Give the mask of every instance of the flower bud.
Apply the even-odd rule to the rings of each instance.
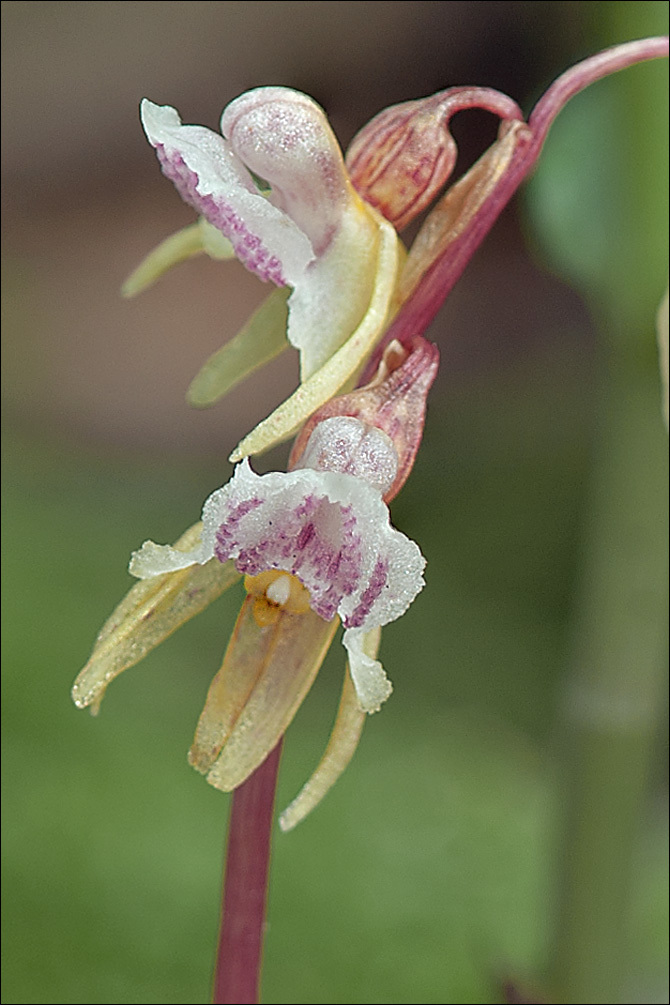
[[[422,438],[427,395],[437,372],[439,356],[437,347],[417,335],[409,349],[394,341],[387,346],[374,379],[368,384],[349,393],[332,399],[315,412],[303,428],[295,441],[289,462],[289,469],[304,466],[304,456],[312,435],[318,425],[335,416],[349,416],[358,419],[372,429],[381,430],[391,442],[397,456],[397,467],[392,477],[385,478],[387,472],[378,463],[380,478],[384,501],[388,502],[396,496],[409,476]],[[375,440],[373,445],[366,437],[369,458],[378,457],[383,454]]]
[[[487,88],[469,87],[455,87],[426,98],[407,102],[387,108],[370,121],[353,139],[346,156],[346,164],[352,181],[361,196],[376,208],[400,231],[425,209],[442,188],[452,173],[457,157],[457,148],[448,128],[451,117],[458,111],[476,107],[489,111],[503,119],[521,119],[521,113],[515,102],[499,92]]]
[[[450,176],[457,157],[456,145],[447,128],[448,122],[441,99],[436,102],[434,97],[391,106],[380,113],[355,136],[347,152],[346,163],[354,185],[361,195],[376,208],[399,230],[405,226],[428,205]]]

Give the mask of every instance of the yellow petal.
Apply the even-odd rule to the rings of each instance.
[[[277,356],[289,346],[286,335],[288,311],[287,300],[291,290],[286,287],[274,290],[254,313],[238,334],[208,359],[189,387],[186,398],[190,404],[197,407],[206,407],[214,403],[255,370]]]
[[[202,610],[241,577],[231,562],[224,564],[213,558],[203,566],[196,565],[139,582],[129,591],[102,628],[88,662],[76,679],[72,692],[74,703],[81,708],[89,706],[96,715],[106,689],[110,682],[126,669],[134,665],[184,623]],[[199,541],[202,524],[198,523],[189,529],[175,544],[175,548],[184,551],[192,550]]]
[[[279,818],[280,827],[284,831],[290,830],[303,820],[320,802],[345,770],[357,748],[367,713],[361,709],[355,688],[347,667],[337,715],[326,750],[316,770],[297,796]],[[379,646],[381,629],[377,627],[366,634],[363,645],[366,655],[375,660]]]
[[[218,789],[229,791],[241,784],[265,758],[282,736],[307,693],[319,669],[339,621],[326,622],[312,611],[294,615],[282,610],[274,623],[260,626],[253,613],[257,598],[251,595],[246,598],[239,616],[220,671],[212,683],[189,756],[190,763],[208,777],[207,781]]]
[[[358,327],[340,349],[289,398],[242,440],[230,457],[232,463],[263,451],[289,438],[313,412],[341,390],[357,373],[385,329],[392,304],[398,267],[400,243],[394,230],[387,222],[380,220],[380,238],[376,274],[371,300],[367,311]]]
[[[199,254],[206,253],[212,258],[225,260],[236,257],[231,243],[204,218],[200,219],[167,238],[148,254],[122,285],[121,292],[124,297],[131,298],[148,288],[167,271],[175,265]]]

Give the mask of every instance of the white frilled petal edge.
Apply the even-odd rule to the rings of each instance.
[[[200,546],[186,553],[148,541],[131,557],[130,572],[142,580],[217,558],[222,562],[232,559],[238,571],[253,576],[272,568],[295,575],[309,592],[311,609],[327,621],[339,614],[345,629],[343,643],[348,653],[350,670],[362,710],[375,712],[392,691],[381,664],[364,653],[363,640],[365,633],[402,616],[424,585],[425,560],[416,544],[390,525],[389,513],[379,490],[352,474],[306,469],[255,475],[246,459],[236,468],[231,481],[208,497],[203,509],[203,528]]]
[[[300,352],[303,381],[321,367],[358,327],[370,303],[377,265],[380,217],[360,199],[350,183],[338,143],[322,110],[311,98],[287,88],[267,87],[246,92],[226,107],[221,122],[223,136],[199,125],[183,125],[177,110],[169,106],[159,106],[146,99],[141,104],[142,125],[167,177],[174,183],[182,198],[229,240],[238,259],[261,279],[294,288],[289,301],[288,339]],[[270,184],[269,192],[260,191],[255,176]]]

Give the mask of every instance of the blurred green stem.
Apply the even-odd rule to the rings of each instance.
[[[561,901],[550,983],[552,1000],[564,1003],[614,1003],[622,1001],[627,973],[627,943],[632,859],[640,814],[643,810],[662,693],[665,648],[666,550],[665,502],[667,490],[666,439],[660,415],[656,374],[648,373],[639,361],[615,359],[607,379],[586,525],[585,562],[577,615],[573,673],[563,710],[561,741],[563,745],[565,831],[559,885]],[[613,355],[626,357],[620,347]]]

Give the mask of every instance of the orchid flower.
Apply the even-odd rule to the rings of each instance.
[[[235,255],[254,275],[281,288],[262,305],[260,315],[206,365],[191,387],[190,398],[196,404],[209,404],[256,366],[291,344],[300,352],[301,394],[239,447],[231,460],[259,451],[293,434],[310,414],[352,380],[381,334],[392,307],[401,247],[393,226],[357,193],[350,181],[339,146],[321,109],[311,98],[287,88],[265,87],[245,93],[226,107],[221,119],[222,136],[201,126],[183,125],[175,109],[143,100],[140,113],[147,137],[156,150],[163,171],[184,198],[202,217],[201,222],[162,246],[126,283],[125,293],[135,293],[172,262],[202,249],[219,258]]]
[[[350,675],[361,712],[377,712],[392,690],[381,665],[365,651],[370,632],[400,617],[424,585],[422,574],[425,562],[416,544],[389,525],[389,515],[381,496],[395,480],[399,459],[388,435],[352,417],[335,416],[317,424],[295,471],[257,476],[244,459],[228,484],[211,495],[203,507],[201,543],[189,553],[148,542],[132,556],[129,571],[144,580],[215,559],[224,564],[232,559],[237,571],[244,574],[248,597],[238,623],[237,638],[219,676],[214,680],[197,733],[190,761],[224,792],[235,788],[260,764],[282,736],[319,667],[320,658],[311,658],[314,636],[321,659],[331,638],[336,617],[342,621]],[[242,673],[240,669],[254,666],[254,673]]]
[[[327,751],[317,770],[281,820],[284,830],[296,825],[327,792],[354,754],[366,714],[378,711],[393,689],[377,657],[381,627],[402,616],[423,586],[424,559],[417,545],[390,525],[386,501],[395,495],[408,475],[421,437],[427,392],[437,371],[437,351],[421,338],[409,354],[396,344],[387,350],[378,377],[367,387],[333,400],[311,422],[294,446],[290,471],[256,475],[245,457],[227,484],[213,493],[204,504],[201,520],[172,547],[148,541],[131,558],[129,572],[141,580],[111,618],[72,691],[76,704],[97,711],[110,681],[243,575],[247,594],[222,665],[211,686],[188,760],[216,787],[227,792],[239,786],[267,756],[285,732],[312,683],[340,621],[348,667],[339,711]]]

